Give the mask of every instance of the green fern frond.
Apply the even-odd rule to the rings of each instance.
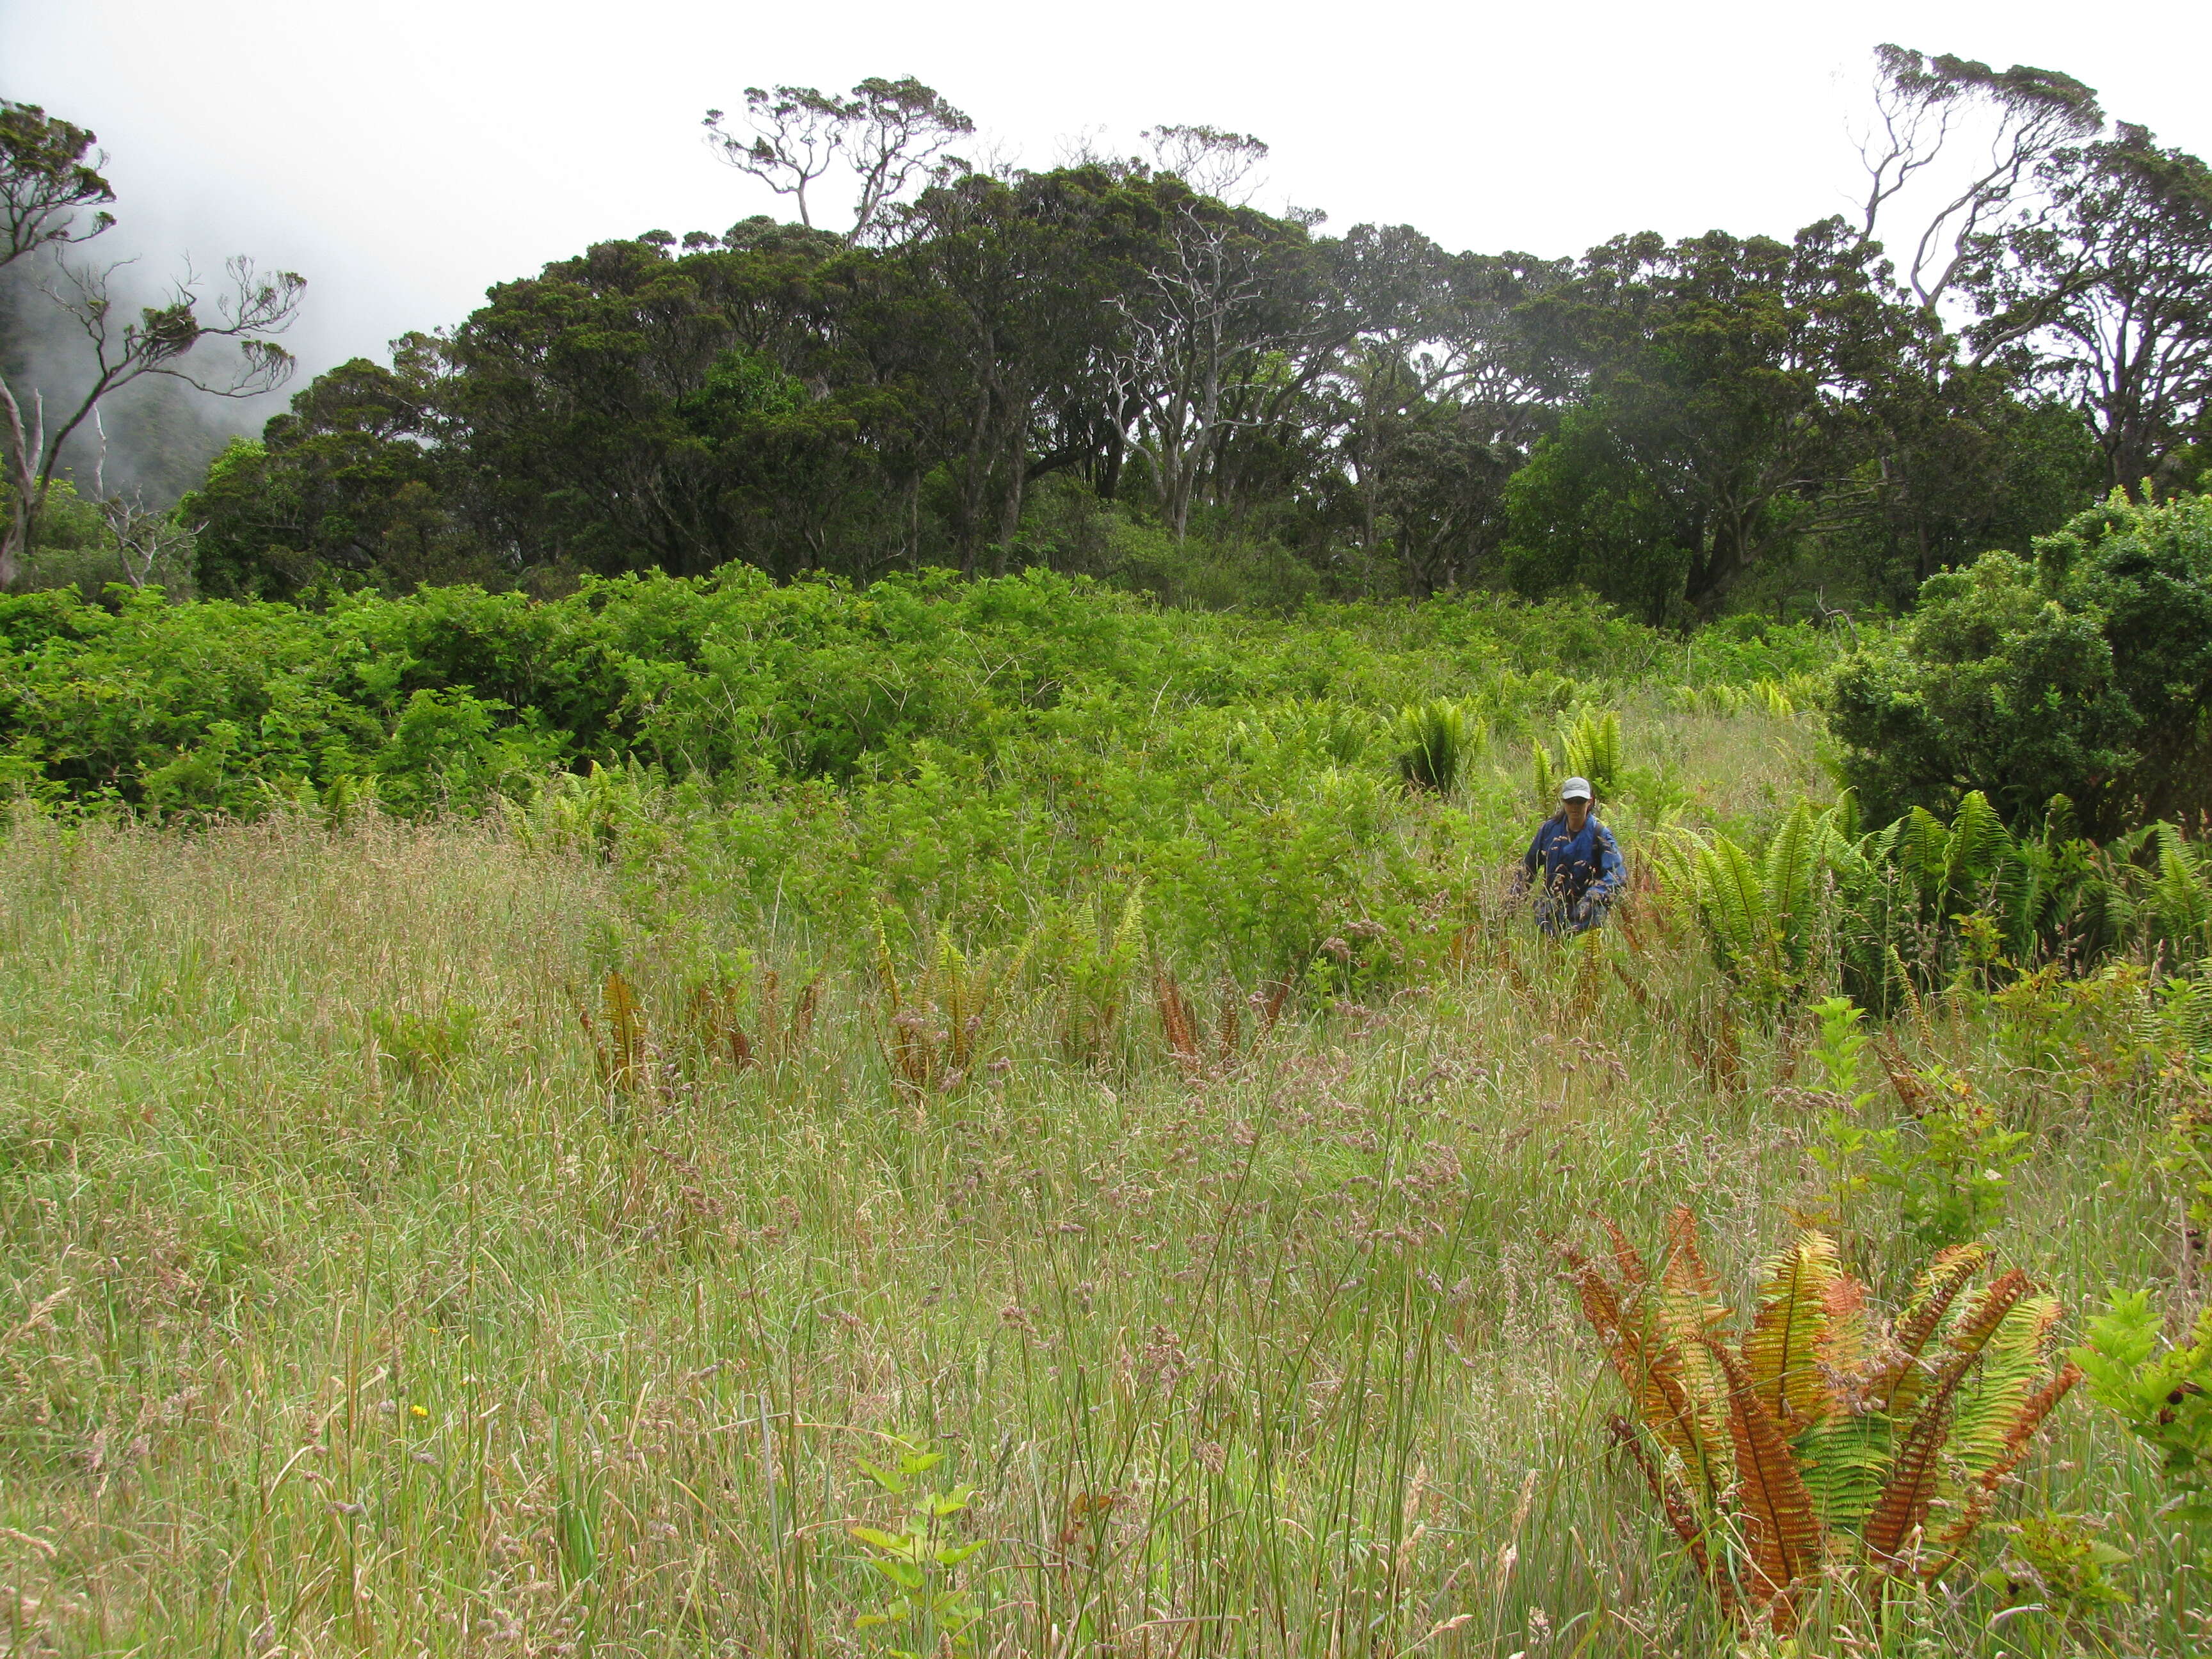
[[[1923,904],[1935,902],[1947,889],[1949,872],[1950,831],[1924,808],[1915,806],[1895,827],[1897,862]]]
[[[1463,704],[1446,700],[1434,699],[1401,710],[1395,729],[1400,748],[1398,767],[1407,784],[1446,794],[1455,787],[1463,766],[1487,740],[1487,726]]]
[[[2012,1427],[2028,1396],[2046,1379],[2047,1351],[2060,1314],[2054,1297],[2027,1297],[2012,1308],[1981,1350],[1981,1362],[1957,1396],[1949,1443],[1950,1455],[1961,1476],[1976,1479],[1996,1465],[2006,1453]]]
[[[1839,1413],[1828,1415],[1801,1432],[1793,1443],[1793,1454],[1822,1524],[1831,1534],[1862,1529],[1881,1493],[1893,1454],[1895,1433],[1890,1420],[1876,1413],[1853,1414]]]
[[[1765,859],[1762,878],[1777,941],[1798,942],[1811,914],[1817,851],[1814,815],[1809,803],[1802,799],[1771,839]]]
[[[1971,904],[1979,900],[1983,885],[1990,878],[2010,848],[2012,838],[1984,793],[1976,789],[1966,793],[1953,819],[1945,853],[1944,890],[1958,902]]]
[[[1793,1430],[1826,1416],[1833,1402],[1818,1361],[1828,1316],[1828,1292],[1843,1273],[1835,1240],[1817,1231],[1806,1231],[1791,1247],[1771,1258],[1765,1266],[1759,1307],[1743,1341],[1742,1361],[1757,1396],[1777,1421]]]
[[[2166,823],[2154,826],[2155,867],[2145,890],[2142,903],[2143,918],[2153,938],[2180,950],[2212,945],[2212,853],[2193,847],[2178,827]]]
[[[1558,793],[1560,781],[1549,748],[1539,740],[1531,744],[1534,766],[1534,789],[1540,807],[1547,816],[1558,810]]]
[[[1699,848],[1693,864],[1699,908],[1722,967],[1741,983],[1764,988],[1775,979],[1777,927],[1766,890],[1748,854],[1727,836],[1717,833]]]
[[[1583,711],[1560,734],[1566,772],[1588,778],[1601,797],[1612,793],[1623,771],[1623,750],[1619,712],[1608,710],[1600,715]]]

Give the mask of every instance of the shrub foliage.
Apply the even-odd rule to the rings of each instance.
[[[1844,770],[1874,817],[1886,819],[1917,805],[1948,816],[1970,791],[1981,791],[2014,825],[2035,818],[2058,793],[2073,801],[2087,830],[2100,839],[2148,819],[2186,816],[2212,808],[2212,499],[2192,497],[2139,506],[2118,495],[2039,542],[2033,564],[2001,552],[1928,580],[1911,621],[1842,664],[1832,691],[1832,726],[1844,747]]]

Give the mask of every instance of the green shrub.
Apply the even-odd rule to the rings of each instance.
[[[2161,1475],[2174,1489],[2178,1516],[2197,1528],[2212,1528],[2212,1304],[2203,1309],[2182,1341],[2162,1341],[2160,1316],[2146,1291],[2112,1294],[2107,1311],[2090,1322],[2087,1342],[2072,1351],[2072,1358],[2086,1376],[2092,1398],[2120,1417],[2128,1429],[2157,1455]]]
[[[2000,552],[1924,582],[1917,614],[1899,633],[1877,640],[1839,666],[1831,696],[1831,726],[1844,748],[1842,771],[1877,819],[1917,807],[1948,815],[1969,791],[1982,791],[2015,826],[2036,818],[2056,794],[2070,798],[2092,836],[2101,840],[2151,817],[2187,816],[2212,805],[2212,499],[2194,497],[2139,507],[2117,496],[2039,542],[2034,566]]]

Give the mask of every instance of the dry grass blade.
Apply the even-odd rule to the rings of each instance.
[[[1635,1425],[1617,1414],[1608,1414],[1607,1425],[1612,1438],[1634,1460],[1664,1518],[1684,1545],[1698,1573],[1716,1595],[1724,1617],[1733,1617],[1735,1611],[1735,1584],[1727,1573],[1716,1571],[1704,1526],[1700,1524],[1688,1493],[1654,1458]]]

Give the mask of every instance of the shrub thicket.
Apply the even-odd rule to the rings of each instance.
[[[1527,810],[1498,761],[1518,771],[1528,742],[1640,691],[1655,662],[1707,685],[1799,675],[1825,659],[1826,641],[1804,628],[1710,633],[1681,651],[1595,605],[1455,599],[1421,606],[1316,606],[1288,623],[1172,611],[1048,573],[969,584],[936,577],[780,586],[736,566],[713,580],[624,577],[548,604],[464,587],[345,599],[320,611],[274,603],[164,605],[149,594],[106,608],[55,592],[0,599],[0,769],[6,781],[52,804],[200,818],[310,810],[343,817],[368,798],[410,817],[510,804],[533,835],[634,848],[660,841],[804,914],[845,918],[875,902],[1024,928],[1042,895],[1085,889],[1112,906],[1139,883],[1165,939],[1267,974],[1285,969],[1354,921],[1414,918],[1526,837]],[[1399,763],[1413,745],[1382,735],[1405,707],[1464,710],[1449,757],[1450,793],[1405,789]],[[1497,816],[1477,811],[1491,790],[1513,801]]]
[[[2040,814],[2055,793],[2069,797],[2092,835],[2106,836],[2151,818],[2191,814],[2212,807],[2212,500],[2195,496],[2139,507],[2118,495],[2039,543],[2034,565],[2000,552],[1923,583],[1917,612],[1898,634],[1882,636],[1841,665],[1833,691],[1832,728],[1845,747],[1844,769],[1875,819],[1886,820],[1916,805],[1948,816],[1968,791],[1979,789],[2015,824]]]

